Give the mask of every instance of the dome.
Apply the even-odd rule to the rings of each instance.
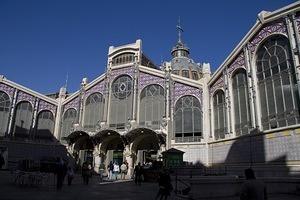
[[[202,77],[202,68],[200,64],[199,63],[195,63],[189,56],[190,52],[188,47],[182,42],[181,37],[181,32],[183,32],[183,30],[179,25],[177,26],[178,30],[178,39],[177,43],[172,49],[171,54],[173,58],[172,57],[171,63],[172,73],[178,75],[188,78],[193,78],[191,79],[197,80]]]

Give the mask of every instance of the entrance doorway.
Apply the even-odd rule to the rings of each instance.
[[[118,163],[116,164],[121,165],[123,161],[123,151],[121,150],[116,150],[114,151],[113,152],[113,163]]]

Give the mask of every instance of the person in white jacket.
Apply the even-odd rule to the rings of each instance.
[[[113,171],[115,178],[116,181],[118,179],[119,171],[120,173],[120,168],[117,162],[115,162],[114,165]]]

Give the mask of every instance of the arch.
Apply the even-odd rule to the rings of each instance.
[[[237,136],[249,133],[249,129],[251,126],[250,108],[249,105],[248,91],[247,74],[245,69],[243,68],[238,68],[233,72],[232,77],[232,88],[234,116],[234,129]]]
[[[72,108],[70,108],[66,110],[63,115],[61,131],[60,138],[67,137],[71,132],[73,128],[73,124],[74,124],[76,119],[77,113],[76,109]]]
[[[144,128],[139,128],[132,130],[128,133],[125,136],[131,145],[130,149],[132,154],[133,162],[134,163],[142,162],[141,163],[157,160],[158,158],[158,153],[160,149],[161,145],[165,145],[166,141],[166,135],[159,133],[156,132],[150,129]]]
[[[102,130],[94,136],[93,135],[93,140],[95,144],[95,145],[100,144],[99,147],[99,151],[102,155],[102,162],[105,162],[104,160],[106,160],[106,165],[107,164],[111,161],[118,162],[120,165],[122,161],[123,163],[123,152],[125,148],[126,142],[125,137],[120,135],[119,133],[113,130]]]
[[[159,129],[159,127],[161,120],[165,114],[165,100],[164,91],[163,87],[157,84],[152,84],[147,86],[141,91],[140,98],[140,105],[139,124],[142,126],[148,127],[154,129]]]
[[[3,91],[0,91],[0,137],[5,135],[5,134],[7,130],[8,122],[9,118],[9,114],[11,103],[9,95]]]
[[[186,95],[177,100],[174,109],[175,139],[176,142],[200,142],[200,141],[202,137],[202,116],[200,103],[198,99],[194,96],[188,95]]]
[[[268,39],[269,41],[269,38],[274,37],[278,37],[276,36],[281,37],[283,37],[287,39],[288,39],[287,35],[283,34],[284,33],[280,33],[276,32],[278,33],[272,33],[266,37],[261,40],[257,45],[255,51],[254,50],[253,55],[257,55],[257,53],[259,50]],[[255,63],[255,58],[254,61]]]
[[[17,104],[15,113],[14,118],[14,124],[13,128],[14,136],[17,137],[29,137],[29,136],[31,129],[33,114],[33,108],[30,102],[26,101],[22,101]]]
[[[117,129],[125,129],[125,125],[127,124],[128,120],[132,118],[133,98],[133,82],[132,78],[128,75],[120,75],[122,76],[119,76],[112,82],[111,87],[110,104],[109,123],[110,128]]]
[[[84,128],[87,130],[95,130],[96,126],[103,120],[104,108],[105,99],[104,98],[102,94],[98,92],[96,92],[91,94],[87,97],[87,98],[85,102],[84,119]]]
[[[53,134],[55,122],[53,113],[49,110],[42,110],[44,111],[40,111],[37,117],[37,122],[35,138],[38,139],[51,139],[53,138]]]
[[[113,57],[112,60],[112,64],[113,66],[118,65],[120,65],[134,62],[135,58],[135,53],[129,52],[125,52],[118,54]]]
[[[213,96],[213,104],[214,122],[214,131],[215,139],[221,139],[225,138],[225,135],[227,131],[227,119],[225,101],[225,94],[223,90],[219,89],[217,90],[216,90]]]
[[[288,38],[280,34],[275,34],[270,36],[260,44],[255,55],[256,76],[258,84],[259,97],[261,112],[261,119],[262,129],[265,130],[297,124],[299,117],[299,97],[296,85],[296,81],[294,69],[294,62],[293,64],[291,49]]]

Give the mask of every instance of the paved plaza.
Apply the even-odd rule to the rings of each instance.
[[[89,185],[83,185],[81,178],[78,174],[74,180],[74,184],[70,186],[64,185],[61,191],[56,191],[55,184],[55,180],[53,175],[46,186],[34,187],[24,187],[16,186],[12,181],[10,172],[4,171],[0,171],[0,199],[3,200],[73,200],[98,200],[102,199],[109,200],[154,200],[158,187],[156,183],[144,183],[140,186],[136,186],[133,181],[129,181],[103,182],[101,184],[96,176],[92,178]],[[274,200],[298,200],[300,196],[282,195],[271,195],[269,199]],[[177,197],[173,194],[169,199],[176,200],[182,200],[188,198],[183,198]],[[240,198],[234,197],[236,198],[229,197],[231,198],[219,198],[217,199],[233,200],[237,200]]]

